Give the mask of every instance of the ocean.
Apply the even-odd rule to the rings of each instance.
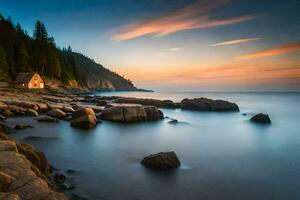
[[[130,124],[121,124],[104,121],[94,129],[87,130],[73,129],[68,122],[62,121],[56,124],[38,123],[31,118],[27,117],[9,119],[7,123],[12,126],[18,123],[32,124],[36,128],[19,131],[10,135],[14,138],[33,145],[40,151],[45,152],[50,163],[63,172],[69,169],[75,169],[75,173],[67,174],[69,183],[77,188],[66,192],[76,200],[76,195],[93,200],[164,200],[168,199],[177,200],[217,200],[264,200],[268,199],[277,200],[300,200],[300,93],[170,93],[148,92],[100,92],[95,95],[143,97],[147,98],[168,99],[175,101],[180,101],[185,98],[191,98],[204,97],[227,100],[237,103],[240,108],[240,112],[219,113],[213,112],[184,111],[179,109],[161,109],[166,116],[179,120],[178,124],[168,124],[169,118],[160,121]],[[182,163],[180,169],[169,171],[153,171],[143,167],[140,162],[144,156],[163,151],[175,151]],[[271,125],[252,124],[249,120],[253,115],[261,112],[269,115],[272,121]],[[27,138],[30,136],[38,136],[42,138]]]

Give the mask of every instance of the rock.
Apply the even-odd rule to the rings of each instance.
[[[53,176],[56,182],[59,183],[63,183],[65,181],[66,177],[65,175],[58,173]]]
[[[23,116],[27,114],[27,109],[21,107],[10,105],[9,104],[8,108],[10,111],[17,115],[22,115]]]
[[[95,116],[95,113],[93,109],[89,108],[81,108],[83,109],[79,109],[75,111],[72,115],[72,119],[74,119],[89,115]]]
[[[16,152],[17,150],[17,148],[16,143],[10,140],[0,140],[0,152],[5,151],[12,151]],[[0,161],[2,160],[1,158]]]
[[[0,172],[0,192],[6,192],[9,187],[11,184],[15,179],[9,175],[1,171]]]
[[[47,115],[54,118],[63,119],[66,115],[66,113],[61,110],[57,108],[55,109],[53,109],[48,112]]]
[[[99,100],[101,101],[98,101],[96,105],[99,106],[106,106],[107,104],[107,102],[103,100]]]
[[[78,170],[74,169],[67,169],[65,172],[68,174],[74,174],[78,173]]]
[[[0,140],[8,140],[8,137],[6,136],[7,135],[1,132],[0,133]]]
[[[24,124],[18,124],[13,128],[16,130],[20,130],[29,128],[33,128],[33,126]]]
[[[6,120],[6,117],[2,115],[0,115],[0,121],[2,121]]]
[[[91,115],[88,115],[81,117],[73,119],[72,121],[71,119],[71,126],[73,127],[82,128],[86,129],[95,127],[97,124],[97,120],[95,116]]]
[[[261,114],[258,114],[254,116],[250,119],[252,122],[264,124],[271,124],[271,120],[267,114],[259,113]]]
[[[6,134],[9,134],[11,132],[12,128],[3,123],[0,122],[0,132],[2,132]]]
[[[51,168],[47,160],[46,156],[44,152],[35,151],[35,152],[39,157],[40,161],[40,165],[39,168],[43,174],[47,177],[49,177],[51,173]]]
[[[35,151],[35,149],[32,145],[25,143],[20,143],[21,147],[28,150],[33,151]]]
[[[176,124],[180,122],[179,121],[175,119],[171,119],[168,123],[172,124]]]
[[[172,169],[177,168],[180,166],[180,162],[175,152],[171,151],[173,152],[161,152],[157,154],[153,154],[146,157],[140,163],[146,167],[153,169],[160,170]]]
[[[48,116],[42,116],[35,119],[39,122],[59,122],[58,119]]]
[[[36,103],[37,107],[38,105],[39,111],[44,112],[49,109],[48,104],[39,102],[40,103]]]
[[[71,190],[75,189],[75,186],[68,183],[64,183],[59,185],[60,190]]]
[[[154,106],[145,106],[144,109],[146,113],[147,117],[148,122],[149,121],[152,121],[162,119],[164,118],[164,114]]]
[[[72,119],[72,115],[66,117],[62,120],[68,121],[71,121]]]
[[[5,140],[7,141],[0,141],[0,171],[8,175],[13,178],[13,180],[10,185],[6,192],[6,193],[11,194],[15,194],[15,200],[18,196],[22,200],[32,200],[36,199],[49,200],[67,200],[67,198],[62,194],[54,191],[49,187],[47,179],[40,178],[40,171],[24,156],[19,153],[16,148],[17,144],[13,141]],[[1,200],[7,197],[3,198],[3,192],[0,196]],[[6,147],[10,146],[10,148]]]
[[[122,97],[115,100],[113,101],[116,103],[136,104],[137,104],[153,106],[160,108],[175,108],[176,106],[176,105],[173,101],[169,100],[163,100],[140,98],[138,98]]]
[[[71,126],[79,128],[92,128],[96,126],[97,124],[97,119],[94,110],[90,108],[81,108],[83,109],[76,110],[72,115]]]
[[[116,122],[121,122],[126,123],[135,122],[139,122],[146,121],[147,119],[147,115],[145,111],[143,106],[139,105],[131,105],[127,106],[116,106],[104,109],[101,115],[101,119]]]
[[[17,194],[5,193],[1,193],[0,191],[0,199],[3,200],[20,200],[19,196]]]
[[[72,107],[68,106],[64,106],[63,109],[64,112],[69,113],[73,113],[74,111],[74,109]]]
[[[33,109],[28,109],[27,114],[27,115],[32,116],[38,117],[37,116],[39,115],[37,111]]]
[[[245,116],[248,114],[246,113],[241,114],[244,116]]]
[[[230,111],[239,111],[237,104],[226,101],[220,100],[215,100],[204,98],[196,98],[194,99],[183,99],[179,105],[182,109],[194,110],[201,111],[214,111],[218,112],[223,111],[221,112]]]

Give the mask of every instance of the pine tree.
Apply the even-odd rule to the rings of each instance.
[[[45,42],[49,41],[48,40],[48,34],[44,24],[40,21],[38,20],[35,25],[35,29],[34,31],[33,38],[38,41]]]
[[[7,62],[6,54],[3,47],[1,45],[0,47],[0,71],[1,75],[7,76],[8,74],[9,66]]]
[[[17,71],[20,72],[25,72],[29,71],[29,64],[28,66],[29,57],[28,53],[23,43],[21,43],[21,44],[18,51],[17,58]]]
[[[16,29],[19,33],[24,33],[24,32],[20,24],[18,23],[17,22]]]

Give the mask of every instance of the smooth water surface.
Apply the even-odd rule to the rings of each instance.
[[[183,111],[179,109],[162,109],[165,115],[180,120],[180,124],[169,124],[167,118],[161,121],[133,124],[121,124],[105,122],[90,130],[81,130],[70,127],[69,122],[62,121],[57,124],[38,123],[30,118],[16,118],[8,120],[8,124],[13,125],[20,122],[31,124],[36,128],[19,131],[10,136],[20,140],[30,136],[40,136],[46,138],[42,139],[31,138],[22,141],[35,145],[37,149],[45,152],[50,163],[60,170],[75,169],[79,172],[73,175],[76,189],[71,192],[85,197],[89,199],[122,200],[164,200],[168,199],[179,200],[187,199],[191,200],[208,199],[245,200],[287,199],[292,200],[300,199],[300,93],[292,93],[159,93],[125,92],[123,93],[101,93],[97,95],[108,95],[148,97],[178,101],[184,98],[203,97],[229,100],[235,102],[240,106],[241,112],[233,113],[219,113],[188,111]],[[172,171],[159,172],[146,169],[138,163],[146,155],[161,151],[175,151],[182,162],[180,169]],[[260,125],[249,122],[249,118],[255,113],[263,112],[269,114],[273,125]],[[248,113],[244,117],[241,113]]]

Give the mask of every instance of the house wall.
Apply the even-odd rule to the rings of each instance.
[[[30,89],[35,89],[44,88],[44,82],[43,80],[39,74],[35,74],[31,79],[28,84],[29,85],[24,85],[26,86]]]

